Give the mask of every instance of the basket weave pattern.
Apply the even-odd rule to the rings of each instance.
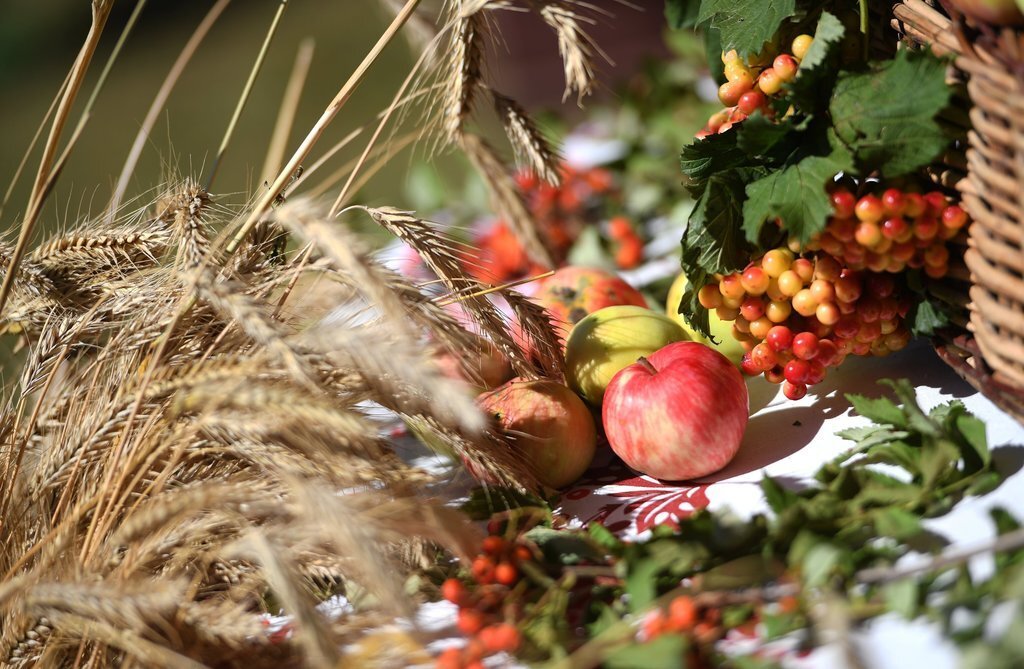
[[[1024,116],[1024,86],[1018,78],[977,60],[965,58],[961,65],[970,75],[968,91],[973,104],[971,118],[974,128],[969,135],[968,178],[961,186],[965,205],[974,222],[970,229],[970,247],[965,255],[965,261],[973,276],[971,326],[982,355],[998,380],[1024,388],[1024,127],[1020,121]]]

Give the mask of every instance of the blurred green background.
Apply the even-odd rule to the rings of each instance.
[[[289,154],[390,20],[386,7],[378,0],[291,0],[213,189],[228,201],[242,201],[263,179],[255,173],[262,165],[281,99],[300,42],[307,36],[316,40],[314,57],[288,149]],[[149,105],[181,49],[213,2],[149,0],[107,83],[90,122],[72,156],[40,223],[47,227],[71,224],[89,211],[102,211]],[[278,4],[277,0],[237,0],[230,4],[191,61],[154,129],[128,194],[139,194],[158,186],[171,168],[181,175],[202,176],[216,150]],[[0,27],[0,183],[5,188],[76,54],[89,26],[90,12],[87,0],[9,0]],[[413,61],[409,45],[400,39],[384,52],[367,79],[318,146],[323,150],[386,106]],[[81,107],[135,4],[132,0],[118,0],[79,101]],[[363,193],[373,203],[394,203],[395,187],[409,163],[397,160]],[[3,215],[0,226],[11,227],[23,212],[38,156],[32,158]]]

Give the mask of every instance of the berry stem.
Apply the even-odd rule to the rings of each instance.
[[[869,38],[869,23],[868,0],[859,0],[860,18],[860,32],[862,33],[864,42],[863,52],[865,61],[869,60],[870,51]]]
[[[650,374],[654,375],[658,373],[658,371],[648,359],[644,356],[640,356],[637,361],[640,365],[646,369]]]

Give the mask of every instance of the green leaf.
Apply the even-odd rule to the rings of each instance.
[[[907,427],[907,420],[904,413],[892,400],[882,397],[876,399],[854,394],[847,394],[847,399],[853,406],[857,413],[875,422],[902,428]]]
[[[780,121],[771,121],[758,111],[737,126],[736,139],[736,145],[746,156],[753,157],[767,156],[786,139],[795,128],[791,119],[784,119]]]
[[[982,466],[987,467],[991,461],[991,454],[988,446],[986,434],[986,427],[983,421],[968,413],[956,416],[955,423],[956,427],[960,434],[980,460]]]
[[[738,132],[727,132],[720,134],[715,134],[693,142],[683,147],[680,157],[680,165],[683,173],[692,180],[701,184],[711,176],[722,173],[730,169],[747,164],[749,158],[746,152],[738,146]]]
[[[698,18],[701,4],[700,0],[666,0],[665,11],[666,18],[670,26],[675,29],[687,28],[691,28],[696,25]]]
[[[765,475],[762,479],[761,483],[761,487],[770,508],[774,513],[778,514],[799,500],[798,495],[790,490],[782,486],[769,476]]]
[[[843,147],[837,147],[829,156],[809,156],[797,163],[757,180],[746,187],[746,201],[743,207],[743,225],[748,241],[757,241],[766,220],[781,219],[784,229],[805,243],[816,233],[824,229],[832,209],[825,187],[837,173],[849,170],[852,166],[852,156]]]
[[[536,527],[527,532],[524,536],[535,543],[542,551],[546,559],[552,562],[565,565],[576,564],[584,560],[599,560],[602,556],[591,543],[582,536],[546,527]]]
[[[943,480],[945,475],[956,471],[956,467],[960,454],[954,443],[947,439],[932,439],[927,442],[922,449],[921,467],[920,467],[924,485],[931,488]]]
[[[883,586],[883,596],[888,609],[901,615],[910,620],[915,616],[918,605],[918,585],[914,580],[905,579],[892,582]]]
[[[832,575],[836,567],[840,564],[843,554],[839,548],[831,544],[822,542],[815,545],[808,550],[802,561],[802,571],[804,581],[808,587],[817,587],[825,584]]]
[[[488,520],[495,514],[521,508],[547,508],[547,503],[535,496],[514,489],[495,486],[473,488],[468,500],[461,505],[460,509],[475,520]]]
[[[908,318],[913,335],[928,337],[945,327],[949,326],[951,322],[947,312],[925,296],[914,305]]]
[[[799,110],[805,112],[815,112],[829,96],[822,91],[831,91],[838,69],[833,62],[846,31],[840,20],[828,12],[823,12],[816,27],[813,43],[800,64],[797,77],[789,86],[784,103],[792,104]]]
[[[677,634],[665,634],[645,643],[635,643],[625,647],[614,650],[605,656],[602,666],[612,669],[683,669],[686,665],[686,657],[687,643],[684,636]]]
[[[699,24],[709,24],[720,32],[723,52],[735,49],[743,57],[758,53],[763,47],[776,33],[784,20],[793,16],[796,10],[796,0],[703,0],[698,19]]]
[[[620,549],[623,541],[598,522],[588,524],[587,530],[591,538],[596,544],[605,549],[611,551],[616,551]]]
[[[873,65],[870,72],[840,75],[831,101],[830,110],[835,130],[839,138],[857,157],[858,163],[866,171],[877,169],[883,177],[890,178],[909,173],[927,164],[946,147],[949,140],[934,117],[948,104],[950,91],[945,82],[946,65],[926,51],[900,50],[894,59]]]
[[[632,611],[639,611],[648,607],[656,597],[657,589],[656,578],[663,566],[652,560],[647,560],[635,565],[625,579],[625,588],[629,598],[629,606]]]
[[[694,270],[698,268],[708,273],[736,271],[743,268],[749,260],[752,248],[743,237],[742,230],[744,189],[743,173],[733,170],[708,177],[705,188],[692,212],[682,239],[682,258],[684,271],[688,277],[694,277]]]
[[[896,507],[886,508],[875,513],[875,526],[880,534],[902,540],[911,538],[919,534],[923,529],[919,518],[915,515]]]

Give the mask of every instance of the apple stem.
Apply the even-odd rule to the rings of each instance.
[[[653,375],[658,373],[658,371],[648,359],[644,356],[640,356],[637,361],[640,365],[644,367],[647,371]]]

